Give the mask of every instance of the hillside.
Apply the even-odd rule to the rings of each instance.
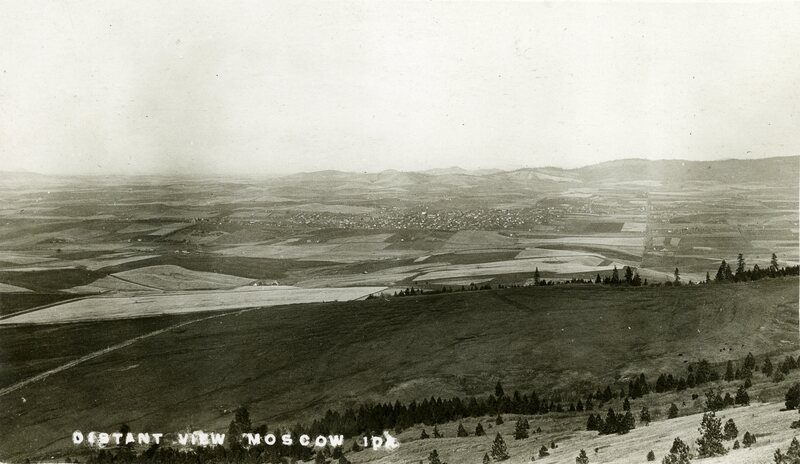
[[[15,420],[0,422],[0,457],[28,456],[65,446],[64,431],[74,428],[111,429],[126,421],[133,429],[183,430],[186,426],[225,430],[231,410],[240,404],[248,404],[254,422],[292,423],[318,416],[329,407],[338,408],[367,401],[387,401],[486,394],[499,379],[511,390],[559,391],[568,397],[644,371],[652,381],[661,371],[685,375],[687,363],[703,357],[715,363],[743,357],[748,351],[776,358],[799,349],[797,279],[768,280],[756,283],[676,288],[608,288],[568,286],[495,290],[356,302],[299,305],[256,310],[205,320],[141,341],[0,397],[3,414]],[[61,353],[89,353],[75,330],[91,333],[135,333],[175,324],[171,318],[151,319],[147,329],[132,320],[57,326],[3,328],[0,346],[5,365],[32,364],[29,351],[34,340],[40,353],[51,353],[51,358],[35,360],[40,366],[67,361]],[[44,340],[59,346],[49,350]],[[136,323],[141,329],[129,330]]]

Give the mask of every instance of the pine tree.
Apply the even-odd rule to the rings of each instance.
[[[540,276],[539,272],[538,267],[536,267],[534,273],[533,278],[534,276],[534,285],[540,285]]]
[[[647,406],[643,406],[641,411],[640,414],[640,422],[641,422],[647,426],[651,422],[651,418],[648,407]]]
[[[488,454],[489,453],[485,453],[483,457],[483,464],[490,464],[491,460]]]
[[[539,451],[539,456],[540,458],[545,457],[550,455],[546,446],[544,445],[543,444]]]
[[[795,436],[787,450],[786,458],[787,456],[787,463],[792,464],[796,464],[800,463],[800,443]]]
[[[752,435],[749,431],[745,433],[742,441],[742,445],[746,448],[751,446],[756,443],[756,439],[754,435]]]
[[[633,279],[632,280],[632,285],[637,287],[642,285],[642,280],[638,272],[638,270],[634,275]]]
[[[433,450],[432,450],[428,458],[428,463],[431,464],[443,464],[439,457],[438,453],[436,449],[435,449]]]
[[[735,404],[740,405],[749,405],[750,400],[747,392],[744,385],[741,385],[737,390],[735,398]]]
[[[651,449],[646,456],[647,461],[655,461],[656,458],[654,453]]]
[[[425,429],[423,427],[422,433],[421,431],[420,439],[426,439],[430,438]]]
[[[730,382],[734,380],[734,373],[732,361],[728,360],[726,367],[726,371],[724,376],[724,380],[728,382]]]
[[[681,280],[680,275],[679,269],[676,266],[674,273],[674,284],[679,285]]]
[[[439,438],[443,438],[443,436],[439,431],[437,426],[435,424],[432,432],[433,434],[433,438],[437,439]]]
[[[726,423],[724,427],[724,440],[731,440],[737,438],[738,434],[738,430],[733,419],[729,419]]]
[[[743,364],[743,368],[746,370],[752,371],[756,369],[756,362],[754,357],[752,353],[748,352],[747,356],[746,356]]]
[[[588,464],[589,460],[585,450],[581,449],[578,456],[576,458],[576,464]]]
[[[595,284],[601,284],[602,282],[602,280],[600,274],[598,273],[595,280]]]
[[[464,427],[462,423],[459,423],[457,431],[457,436],[460,437],[467,437],[468,435],[468,433]]]
[[[498,414],[495,421],[496,425],[501,425],[505,422],[500,414]]]
[[[630,411],[631,406],[630,405],[629,399],[626,397],[623,402],[623,411]]]
[[[791,410],[796,409],[800,406],[800,383],[794,383],[787,391],[785,395],[785,405],[787,410]]]
[[[710,276],[709,272],[706,272],[705,283],[707,283],[707,284],[711,282]]]
[[[622,421],[622,426],[618,432],[619,434],[626,433],[635,428],[635,419],[633,415],[630,411],[627,411]]]
[[[663,458],[662,464],[689,464],[690,460],[689,447],[679,438],[675,438],[675,439],[668,455]]]
[[[484,428],[483,427],[481,423],[479,422],[476,427],[475,431],[475,435],[478,436],[484,436],[485,434]]]
[[[704,414],[700,428],[698,429],[701,435],[696,441],[698,448],[698,456],[702,458],[725,455],[727,451],[722,443],[723,437],[721,426],[721,420],[716,417],[713,411]]]
[[[775,253],[772,253],[771,260],[770,268],[769,268],[772,273],[774,274],[778,272],[779,268],[777,257]]]
[[[619,272],[616,266],[616,264],[613,268],[612,272],[611,283],[613,285],[618,285],[620,282]]]
[[[496,384],[495,389],[495,397],[498,399],[505,397],[505,393],[502,386],[500,381],[499,380]]]
[[[633,280],[633,272],[630,266],[625,266],[625,280],[626,284],[631,285]]]
[[[670,419],[677,418],[679,412],[677,406],[673,403],[672,402],[668,410],[668,419]]]
[[[717,272],[715,277],[715,281],[718,282],[722,282],[726,280],[725,270],[727,265],[726,261],[723,259]]]
[[[737,266],[735,276],[737,280],[738,280],[742,279],[745,273],[745,264],[746,266],[745,260],[742,254],[740,252],[737,257]]]
[[[769,358],[765,358],[764,362],[762,366],[761,370],[764,375],[768,377],[772,375],[773,370],[773,366]]]
[[[528,430],[524,425],[522,421],[518,420],[516,424],[514,433],[514,437],[516,440],[525,439],[529,437]]]
[[[491,456],[494,460],[499,461],[505,460],[509,458],[509,456],[506,444],[499,431],[496,436],[492,445],[491,452]]]

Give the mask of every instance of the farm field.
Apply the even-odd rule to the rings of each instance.
[[[86,298],[57,305],[0,320],[0,324],[55,324],[67,322],[132,318],[207,311],[215,311],[254,307],[262,307],[304,303],[332,301],[344,301],[361,298],[380,291],[386,287],[319,288],[315,289],[259,287],[238,290],[214,291],[175,292],[157,294],[141,293],[130,295],[119,294],[108,297],[102,296]]]
[[[481,291],[389,299],[270,307],[203,321],[141,341],[0,397],[3,414],[14,419],[0,423],[2,456],[28,456],[64,447],[65,431],[78,422],[94,429],[116,428],[123,421],[135,429],[157,428],[180,431],[188,426],[224,430],[230,420],[229,412],[239,404],[248,404],[254,422],[288,424],[313,418],[329,407],[339,408],[364,401],[409,401],[432,396],[485,395],[499,379],[510,389],[556,390],[567,396],[644,372],[653,377],[658,372],[686,372],[686,363],[703,357],[715,363],[741,358],[748,352],[778,360],[786,354],[799,354],[797,280],[789,278],[742,284],[670,288],[544,287]],[[13,343],[17,340],[48,340],[45,334],[74,324],[4,326],[0,343]],[[129,328],[130,320],[86,322],[79,327],[95,326],[109,333],[119,324]],[[72,398],[66,409],[53,407],[63,397]],[[55,348],[52,352],[62,362],[67,360]],[[78,393],[88,388],[95,393],[89,397]],[[500,340],[508,349],[494,349]],[[146,318],[155,324],[160,318]]]
[[[455,168],[420,172],[315,172],[263,179],[140,177],[87,178],[0,173],[0,389],[19,387],[0,398],[0,439],[0,460],[44,456],[61,448],[70,427],[117,428],[123,421],[138,429],[226,428],[233,408],[247,403],[254,420],[278,426],[314,419],[327,410],[373,401],[409,401],[438,396],[487,394],[499,379],[511,389],[551,389],[567,396],[642,372],[684,372],[688,363],[704,357],[717,364],[751,352],[776,359],[799,351],[797,278],[789,277],[719,285],[693,285],[714,277],[723,259],[735,269],[739,252],[746,268],[769,268],[774,252],[779,268],[800,264],[800,156],[779,158],[706,162],[624,160],[573,169],[544,168],[472,171]],[[549,417],[566,444],[545,462],[574,462],[574,449],[585,436],[567,417]],[[611,463],[642,458],[638,444],[591,439]],[[640,288],[582,283],[582,279],[609,278],[616,266],[621,276],[628,266],[649,284]],[[773,409],[778,384],[762,385],[763,401],[750,409],[768,419],[783,417]],[[410,440],[399,456],[415,461],[426,458],[429,444]],[[460,462],[453,452],[463,447],[479,453],[482,441],[440,448],[446,462]],[[654,428],[635,432],[659,446],[668,437]],[[552,285],[532,287],[537,268],[540,280]],[[492,290],[458,291],[474,284]],[[683,285],[671,287],[677,268]],[[786,439],[776,431],[762,441]],[[366,461],[368,454],[356,454],[352,462]],[[412,296],[393,297],[413,288]]]

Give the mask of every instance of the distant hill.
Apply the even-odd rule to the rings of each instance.
[[[335,186],[364,187],[368,186],[399,187],[410,189],[435,186],[439,189],[471,187],[500,191],[527,189],[561,189],[583,184],[653,181],[666,185],[678,184],[691,181],[703,181],[728,184],[757,182],[769,185],[786,186],[796,185],[800,176],[800,156],[761,159],[705,161],[625,159],[601,163],[574,169],[547,168],[527,168],[510,171],[494,170],[483,170],[471,171],[456,167],[415,172],[389,170],[376,173],[363,173],[332,171],[322,171],[290,175],[277,179],[277,183],[287,185],[298,182],[313,183],[331,188]]]

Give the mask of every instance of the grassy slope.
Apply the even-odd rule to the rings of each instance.
[[[573,464],[581,449],[586,451],[591,463],[625,464],[630,463],[645,463],[647,453],[652,449],[659,463],[669,450],[675,437],[679,437],[689,445],[693,456],[697,454],[696,440],[700,435],[698,429],[702,419],[702,412],[669,420],[662,419],[645,426],[637,423],[637,428],[625,435],[602,435],[585,430],[585,422],[564,413],[559,417],[552,415],[528,417],[532,431],[541,426],[542,434],[532,434],[528,439],[514,440],[513,435],[517,416],[507,415],[505,424],[493,426],[493,418],[487,417],[481,419],[488,435],[475,438],[474,431],[477,419],[462,421],[471,436],[466,438],[456,438],[456,422],[438,428],[446,438],[419,440],[420,428],[398,435],[401,446],[393,452],[371,450],[348,454],[348,458],[355,464],[378,464],[426,462],[431,450],[436,449],[444,463],[480,463],[484,453],[489,453],[496,433],[501,432],[508,447],[511,458],[503,463],[519,464],[532,462],[530,457],[536,457],[536,462],[544,464]],[[724,456],[692,461],[707,464],[740,463],[773,463],[772,455],[778,447],[785,453],[792,437],[800,435],[799,431],[790,429],[790,423],[798,419],[797,411],[782,411],[783,403],[755,403],[747,407],[739,407],[716,412],[723,424],[729,419],[733,419],[739,431],[738,439],[740,443],[746,430],[757,436],[757,443],[750,449],[731,450],[734,440],[723,442],[729,453]],[[550,456],[542,458],[537,454],[542,445],[548,446]],[[558,448],[549,449],[552,440],[557,442]]]
[[[269,308],[198,323],[175,332],[157,336],[59,374],[0,399],[0,414],[12,420],[0,421],[0,457],[63,447],[72,429],[115,429],[124,421],[136,429],[175,431],[188,426],[224,430],[231,418],[229,411],[238,404],[249,405],[254,422],[292,422],[322,413],[327,407],[344,406],[348,401],[387,400],[487,393],[499,377],[510,390],[555,387],[567,392],[582,385],[594,389],[626,373],[646,371],[652,382],[659,368],[683,375],[686,361],[702,356],[716,362],[770,351],[775,362],[779,353],[797,351],[798,304],[796,279],[736,285],[704,287],[621,289],[586,287],[525,288],[396,299]],[[50,327],[28,329],[28,337],[46,343]],[[103,323],[97,330],[112,331],[115,323]]]

